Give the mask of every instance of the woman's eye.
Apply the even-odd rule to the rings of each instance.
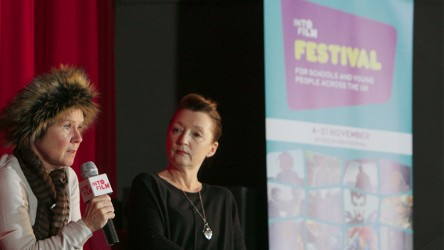
[[[77,130],[82,133],[84,129],[83,124],[82,126],[78,126]]]
[[[72,124],[65,124],[63,127],[66,129],[70,130],[72,126],[70,125]]]
[[[179,133],[180,131],[180,129],[176,127],[173,127],[172,130],[173,133]]]
[[[197,138],[199,138],[203,136],[199,133],[195,132],[194,134],[193,132],[193,136]]]

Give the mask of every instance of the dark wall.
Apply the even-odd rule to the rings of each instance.
[[[265,140],[264,113],[263,5],[261,0],[116,0],[116,39],[118,170],[119,196],[123,199],[123,192],[137,173],[144,171],[155,172],[165,167],[165,129],[174,106],[180,97],[189,92],[198,92],[217,100],[223,120],[223,133],[217,154],[201,169],[200,178],[204,182],[234,187],[242,186],[248,188],[250,197],[255,197],[246,204],[247,241],[251,249],[268,249]],[[413,113],[414,215],[414,249],[444,249],[442,238],[444,234],[444,172],[444,133],[443,29],[443,4],[441,0],[417,0],[415,4],[414,19]]]
[[[444,249],[443,239],[444,211],[444,163],[443,159],[444,149],[443,145],[444,139],[443,135],[444,129],[443,118],[444,114],[443,105],[444,82],[443,75],[444,69],[443,58],[443,10],[443,2],[439,0],[430,1],[415,1],[414,24],[413,85],[413,148],[414,216],[414,249]]]
[[[166,166],[165,134],[171,114],[174,110],[176,98],[176,75],[177,11],[176,4],[166,0],[162,4],[152,1],[121,0],[116,2],[115,60],[116,64],[116,80],[117,156],[118,192],[119,199],[123,198],[133,179],[140,172],[157,172]]]

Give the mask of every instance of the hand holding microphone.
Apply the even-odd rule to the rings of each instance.
[[[107,195],[101,195],[90,200],[86,207],[85,216],[83,219],[83,221],[93,232],[99,229],[103,228],[108,221],[108,219],[114,218],[114,209],[110,197]]]
[[[115,216],[114,212],[114,208],[112,204],[111,199],[107,194],[112,193],[112,189],[106,174],[99,175],[97,168],[93,162],[87,162],[81,165],[81,173],[84,180],[80,184],[80,192],[84,201],[87,205],[83,221],[93,232],[101,228],[102,228],[108,245],[112,245],[120,241],[119,239],[112,220]]]

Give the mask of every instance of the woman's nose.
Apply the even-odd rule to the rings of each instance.
[[[81,143],[83,140],[81,132],[78,129],[74,129],[74,134],[72,138],[72,141],[76,143]]]
[[[188,142],[187,138],[187,134],[184,132],[183,134],[182,132],[179,136],[177,142],[178,140],[178,143],[182,145],[183,144],[185,144],[185,146]]]

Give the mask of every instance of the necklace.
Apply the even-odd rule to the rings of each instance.
[[[200,212],[185,192],[182,190],[183,193],[188,200],[192,206],[196,211],[202,219],[204,223],[204,226],[202,232],[207,239],[210,240],[212,237],[213,233],[206,219],[205,213],[202,200],[201,193],[199,190],[199,197],[203,215]]]

